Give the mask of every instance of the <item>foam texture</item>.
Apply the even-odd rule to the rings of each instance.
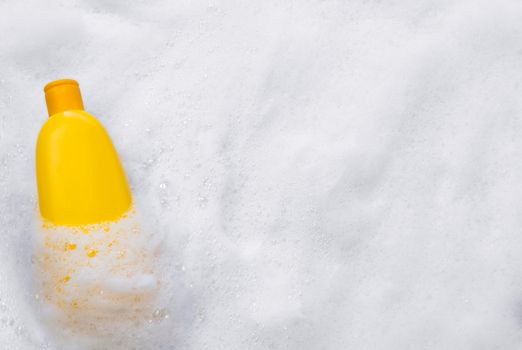
[[[105,349],[300,349],[413,349],[520,349],[522,345],[522,69],[522,3],[508,0],[300,1],[66,1],[0,1],[0,227],[0,344],[6,350]],[[71,325],[56,327],[49,323],[32,273],[39,259],[32,247],[39,232],[34,162],[35,137],[47,117],[42,88],[48,81],[68,77],[79,80],[86,108],[106,126],[119,152],[133,189],[139,226],[151,238],[140,244],[147,253],[147,268],[134,261],[135,284],[110,284],[121,293],[140,285],[158,288],[152,304],[131,324],[127,313],[110,316],[110,326],[102,327],[102,336],[75,332]],[[131,235],[125,244],[134,248],[139,240]]]

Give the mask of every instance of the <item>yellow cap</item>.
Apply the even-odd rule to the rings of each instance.
[[[84,108],[78,82],[70,79],[63,79],[51,82],[44,87],[46,102],[49,116],[68,110],[84,110]]]

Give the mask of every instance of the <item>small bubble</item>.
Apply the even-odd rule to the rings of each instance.
[[[96,257],[97,253],[97,251],[93,249],[89,249],[87,252],[87,256],[90,258],[92,258]]]
[[[166,183],[162,183],[158,186],[162,189],[166,189],[167,188],[167,184]]]
[[[153,313],[153,319],[157,321],[160,321],[168,318],[169,317],[168,314],[165,309],[156,309]]]
[[[77,247],[77,245],[73,243],[67,243],[65,246],[65,250],[67,251],[71,251],[76,249]]]

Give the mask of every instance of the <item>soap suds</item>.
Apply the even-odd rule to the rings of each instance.
[[[138,346],[142,348],[161,348],[155,345],[162,334],[157,332],[160,323],[168,321],[171,312],[178,314],[175,303],[168,299],[176,281],[171,281],[172,276],[161,274],[167,267],[164,241],[161,235],[143,228],[140,222],[144,221],[133,211],[118,221],[80,227],[57,226],[44,222],[35,232],[32,259],[37,316],[57,347],[68,349],[88,349],[97,348],[126,349]],[[183,294],[182,286],[177,282],[178,296]],[[148,329],[148,334],[142,334],[142,329]]]
[[[520,230],[522,199],[522,99],[522,5],[515,1],[287,1],[242,2],[238,1],[100,1],[48,2],[7,0],[0,3],[0,68],[0,228],[0,343],[8,349],[185,349],[519,349],[522,345],[522,240]],[[65,77],[78,79],[86,107],[106,126],[119,152],[133,190],[140,225],[158,240],[145,246],[161,246],[162,254],[151,259],[154,278],[164,282],[145,321],[124,332],[97,339],[86,337],[83,345],[64,343],[42,323],[31,271],[32,240],[37,233],[34,151],[37,134],[46,117],[42,87],[49,81]],[[107,284],[114,292],[152,286],[148,273],[128,283],[116,279]],[[88,254],[79,241],[74,254]],[[102,251],[93,245],[94,257],[84,259],[98,259]]]

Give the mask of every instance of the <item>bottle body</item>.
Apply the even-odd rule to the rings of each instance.
[[[126,178],[115,149],[107,133],[103,127],[93,116],[82,110],[69,110],[55,114],[49,118],[43,127],[38,138],[36,154],[36,166],[40,211],[43,218],[57,225],[85,225],[116,220],[122,217],[131,207],[131,194]]]

